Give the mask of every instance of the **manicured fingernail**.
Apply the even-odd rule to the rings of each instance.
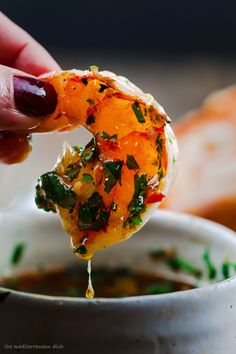
[[[43,116],[51,113],[55,110],[57,103],[57,94],[53,86],[48,82],[36,79],[29,77],[15,75],[13,78],[14,92],[14,99],[16,108],[22,113],[32,116]]]

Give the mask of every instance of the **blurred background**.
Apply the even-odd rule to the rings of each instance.
[[[175,122],[188,111],[198,108],[209,94],[236,82],[236,2],[232,0],[200,0],[196,1],[180,0],[112,1],[48,0],[34,1],[30,0],[12,1],[0,0],[1,10],[40,42],[55,58],[63,69],[86,69],[91,65],[96,65],[101,69],[109,70],[127,77],[146,92],[150,92],[164,107],[167,113]],[[175,187],[176,191],[172,198],[178,201],[182,198],[184,203],[167,203],[167,207],[172,207],[205,216],[236,229],[236,135],[236,91],[230,91],[214,101],[214,106],[219,106],[211,115],[214,127],[208,127],[205,121],[197,132],[194,120],[191,125],[186,137],[181,133],[182,129],[177,129],[179,144],[184,163],[180,170],[182,174]],[[1,178],[1,196],[0,206],[5,206],[18,191],[23,190],[41,174],[51,168],[65,137],[53,136],[34,137],[34,145],[33,152],[28,160],[19,166],[0,166]],[[229,222],[200,211],[206,202],[214,206],[216,202],[221,213],[222,209],[231,217]],[[66,139],[74,143],[83,144],[88,136],[84,133],[74,132]],[[221,200],[230,197],[230,202],[222,207]],[[197,144],[201,144],[201,149],[194,148]],[[188,207],[183,207],[188,198]],[[11,182],[11,190],[6,188]],[[221,120],[215,129],[217,120]],[[17,184],[14,175],[18,175]],[[224,110],[219,114],[219,107]],[[205,137],[201,142],[198,137]],[[227,111],[230,101],[231,109]],[[205,164],[202,168],[202,160]]]
[[[236,4],[234,0],[201,0],[197,1],[179,0],[150,0],[142,1],[128,0],[124,1],[96,0],[85,1],[79,0],[43,0],[39,1],[25,0],[18,1],[0,0],[1,10],[13,20],[26,30],[51,52],[63,68],[87,68],[94,63],[102,69],[107,69],[124,75],[128,77],[145,91],[151,92],[163,105],[170,116],[177,118],[188,110],[199,106],[202,100],[209,92],[235,82],[236,78],[235,56],[236,52],[236,24],[235,20]]]

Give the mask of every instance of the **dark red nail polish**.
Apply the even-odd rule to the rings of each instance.
[[[27,115],[34,116],[43,116],[51,113],[55,110],[57,103],[57,94],[53,86],[48,82],[36,79],[31,77],[21,76],[15,75],[13,79],[14,91],[14,99],[16,108],[21,112]]]

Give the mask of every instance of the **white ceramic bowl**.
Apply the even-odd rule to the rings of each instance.
[[[56,297],[36,295],[13,291],[3,300],[1,293],[9,291],[0,287],[0,326],[1,330],[0,341],[0,351],[7,345],[47,345],[52,347],[44,352],[52,353],[54,344],[63,346],[62,352],[88,354],[100,353],[107,354],[236,354],[236,277],[214,284],[208,284],[207,275],[202,259],[202,254],[206,247],[210,249],[211,257],[219,271],[219,281],[221,264],[226,257],[232,261],[236,261],[236,242],[235,233],[217,224],[195,217],[164,211],[157,211],[145,228],[128,241],[124,243],[96,254],[93,265],[131,266],[132,268],[166,272],[164,267],[153,262],[147,255],[148,251],[156,247],[175,247],[179,255],[187,259],[204,271],[203,284],[202,288],[168,294],[132,297],[119,299],[96,298],[92,300],[81,298]],[[16,273],[43,264],[47,268],[79,262],[83,262],[72,254],[69,248],[69,238],[61,228],[57,216],[34,210],[30,207],[25,210],[4,211],[0,216],[0,269],[2,273],[9,271]],[[20,240],[27,242],[25,254],[19,266],[11,269],[9,259],[13,246]]]

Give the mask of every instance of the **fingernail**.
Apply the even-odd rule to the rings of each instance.
[[[16,108],[22,113],[32,116],[43,116],[51,113],[55,110],[57,103],[57,94],[53,86],[48,82],[29,77],[15,75],[13,78],[14,92],[14,99]]]

